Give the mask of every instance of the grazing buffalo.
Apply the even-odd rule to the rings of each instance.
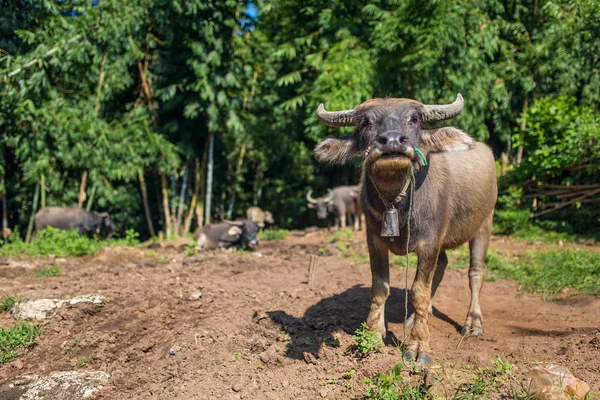
[[[257,234],[259,230],[258,224],[248,220],[234,221],[225,221],[221,223],[207,225],[197,231],[194,235],[194,240],[197,240],[199,249],[213,249],[220,248],[227,249],[240,247],[244,249],[249,248],[254,249],[258,244]]]
[[[260,208],[255,206],[248,208],[247,213],[247,219],[257,224],[260,230],[263,230],[267,224],[274,224],[274,220],[271,211],[264,211]]]
[[[312,191],[308,192],[306,197],[309,208],[316,208],[318,219],[326,219],[328,211],[335,216],[335,227],[346,228],[346,216],[350,216],[353,220],[355,230],[359,230],[361,226],[361,213],[359,197],[360,191],[360,185],[356,186],[339,186],[332,189],[328,189],[328,195],[314,199],[312,196]]]
[[[413,308],[412,329],[404,350],[404,357],[416,360],[420,365],[430,362],[430,335],[428,325],[428,312],[433,297],[443,276],[448,260],[445,252],[468,242],[470,247],[470,263],[469,274],[471,301],[462,331],[463,335],[483,335],[482,316],[479,298],[484,276],[484,263],[488,245],[497,190],[494,160],[491,150],[460,130],[450,127],[423,129],[421,124],[449,119],[459,114],[464,104],[460,93],[452,104],[444,105],[426,105],[410,99],[387,98],[370,100],[351,110],[328,112],[321,103],[317,111],[319,121],[330,126],[356,126],[354,134],[344,137],[324,139],[315,149],[316,158],[321,162],[343,164],[360,155],[364,156],[361,204],[367,220],[367,237],[372,275],[371,307],[367,322],[370,329],[383,337],[386,333],[384,306],[390,291],[388,250],[400,256],[412,251],[418,255],[417,270],[411,292]],[[414,170],[414,185],[411,184],[411,174]]]
[[[58,229],[67,230],[78,229],[81,234],[92,232],[99,234],[102,228],[108,228],[111,232],[116,230],[116,226],[108,213],[104,212],[89,212],[79,208],[71,207],[45,207],[36,213],[34,221],[36,232],[51,226]]]

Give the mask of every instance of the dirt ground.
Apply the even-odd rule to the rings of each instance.
[[[298,232],[281,241],[261,242],[260,255],[248,252],[230,253],[216,252],[187,257],[176,242],[151,251],[145,248],[105,249],[95,257],[70,258],[61,265],[61,277],[35,278],[35,270],[50,262],[44,259],[22,260],[0,268],[0,290],[29,298],[68,298],[83,294],[100,294],[106,297],[105,305],[100,309],[65,308],[54,317],[40,323],[45,332],[38,344],[13,361],[0,366],[0,379],[70,370],[102,370],[112,375],[107,385],[93,399],[271,399],[360,398],[365,391],[363,379],[391,369],[402,357],[395,343],[403,339],[404,269],[396,267],[391,270],[392,290],[387,309],[388,332],[387,346],[379,353],[360,361],[348,351],[354,330],[366,319],[369,308],[370,276],[369,266],[345,257],[328,241],[329,233],[318,231],[306,234]],[[566,296],[550,302],[519,290],[516,283],[504,280],[484,283],[482,298],[485,337],[461,339],[459,332],[469,304],[467,271],[449,269],[434,301],[434,317],[430,319],[431,343],[448,383],[461,377],[453,372],[468,364],[471,368],[488,367],[497,355],[513,363],[518,376],[536,362],[550,362],[567,366],[573,374],[587,382],[596,391],[600,391],[600,299],[587,296]],[[490,247],[513,253],[526,250],[528,245],[496,237]],[[320,254],[312,286],[306,282],[310,254]],[[7,327],[15,322],[10,313],[1,313],[0,326]],[[355,375],[347,379],[339,379],[343,373],[355,369]],[[357,246],[364,247],[362,233]]]

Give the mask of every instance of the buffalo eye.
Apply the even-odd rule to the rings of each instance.
[[[413,114],[409,116],[408,121],[409,123],[416,124],[418,121],[418,114]]]

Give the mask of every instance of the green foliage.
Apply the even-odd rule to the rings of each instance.
[[[382,339],[375,333],[369,330],[365,321],[360,326],[355,332],[352,338],[354,340],[357,353],[359,357],[363,358],[376,351],[384,345]]]
[[[41,268],[36,272],[35,276],[38,278],[51,277],[55,277],[60,276],[60,269],[58,265],[52,265],[50,266]]]
[[[4,293],[0,301],[0,312],[6,312],[11,310],[21,299],[19,296],[14,296],[7,294],[9,293]]]
[[[479,368],[476,372],[472,374],[468,382],[463,383],[459,385],[453,397],[456,400],[464,400],[476,398],[487,398],[493,395],[504,392],[508,395],[514,392],[513,385],[506,380],[513,375],[513,366],[509,361],[503,360],[498,356],[492,362],[495,368]]]
[[[518,231],[521,231],[526,228],[531,224],[529,211],[525,210],[496,210],[494,217],[495,221],[494,228],[494,233],[497,234],[511,235]]]
[[[5,363],[17,357],[22,349],[27,348],[35,344],[35,339],[43,334],[43,329],[36,325],[18,322],[16,325],[8,329],[0,328],[0,364]]]
[[[282,240],[286,238],[289,234],[291,232],[287,229],[283,229],[279,228],[280,229],[270,229],[261,231],[258,236],[259,240],[269,241],[274,240]]]
[[[374,378],[365,378],[363,384],[367,385],[369,390],[363,395],[367,398],[379,400],[409,400],[434,399],[434,396],[424,384],[420,383],[412,383],[406,379],[401,374],[405,364],[399,363],[387,374],[380,374]]]
[[[198,251],[197,249],[198,245],[197,242],[194,241],[186,244],[184,252],[186,256],[191,256],[195,255]]]

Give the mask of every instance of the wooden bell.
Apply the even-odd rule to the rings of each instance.
[[[385,237],[395,237],[399,236],[399,228],[398,211],[394,208],[388,208],[383,214],[381,230],[380,236]]]

